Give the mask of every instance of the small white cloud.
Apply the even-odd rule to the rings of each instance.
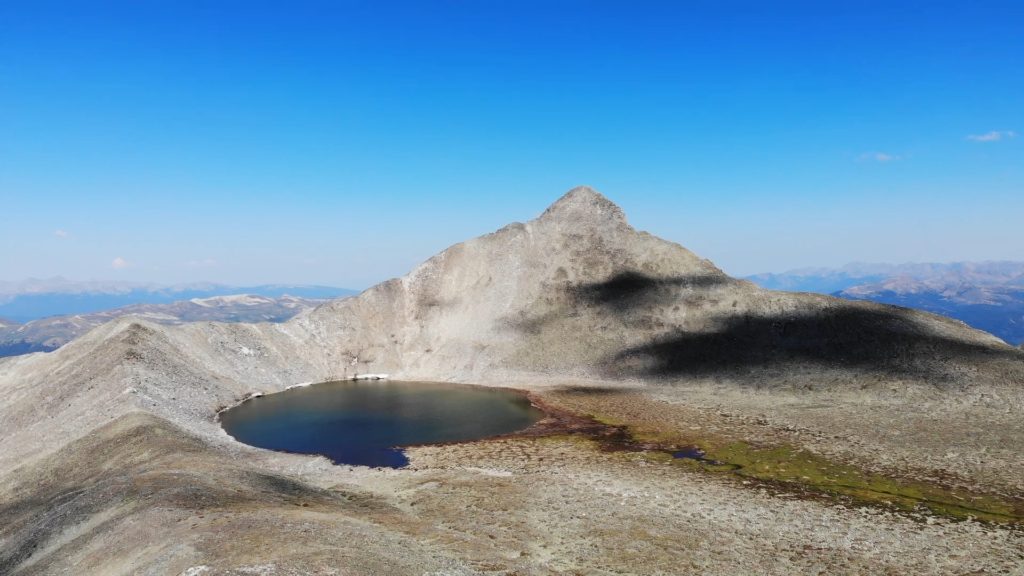
[[[858,158],[859,161],[870,161],[882,163],[886,163],[900,160],[903,158],[897,155],[880,152],[869,152],[861,154]]]
[[[54,231],[54,235],[59,238],[66,238],[70,236],[69,232],[66,231],[62,229],[58,229]]]
[[[111,267],[115,269],[124,269],[130,267],[131,264],[123,258],[119,256],[114,259],[111,264]]]
[[[198,260],[190,260],[185,262],[185,265],[189,267],[203,268],[207,268],[217,266],[218,262],[216,259],[210,258]]]
[[[987,133],[975,135],[968,135],[966,139],[976,142],[992,142],[1014,138],[1017,134],[1013,131],[991,131]]]

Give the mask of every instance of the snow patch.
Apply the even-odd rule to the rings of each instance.
[[[269,575],[276,572],[276,564],[264,564],[262,565],[254,565],[237,568],[236,571],[245,574]]]
[[[189,301],[192,303],[204,307],[213,307],[229,305],[238,305],[251,306],[264,305],[269,303],[273,303],[273,300],[260,296],[244,294],[238,295],[218,296],[203,298],[194,298]]]
[[[251,357],[255,357],[260,356],[259,350],[243,346],[239,347],[239,352],[242,356]]]
[[[383,373],[377,374],[357,374],[352,377],[352,380],[384,380],[389,379],[389,374]]]
[[[477,467],[462,467],[462,469],[471,472],[473,472],[492,477],[510,477],[514,475],[511,471],[498,469]]]

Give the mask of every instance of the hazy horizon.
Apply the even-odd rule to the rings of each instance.
[[[373,284],[362,286],[347,286],[328,284],[290,282],[286,280],[278,281],[240,284],[203,279],[175,282],[162,282],[116,278],[110,279],[88,278],[71,278],[61,275],[45,277],[31,277],[15,279],[7,278],[0,278],[0,286],[24,284],[35,282],[66,282],[70,284],[106,284],[124,286],[171,288],[200,287],[206,285],[220,285],[238,288],[292,285],[306,287],[339,288],[349,290],[360,291],[370,288]],[[1024,264],[1023,260],[978,260],[974,261],[928,262],[849,262],[834,266],[811,266],[780,270],[766,270],[749,274],[729,274],[739,278],[749,278],[761,276],[780,276],[840,272],[862,273],[867,275],[871,268],[877,268],[879,273],[886,273],[890,269],[918,266],[941,266],[1000,264]],[[374,284],[388,280],[387,277]]]
[[[634,226],[685,246],[735,276],[859,262],[944,262],[1024,259],[1024,136],[1024,38],[1017,31],[1024,5],[1014,2],[930,3],[928,9],[870,1],[842,7],[829,3],[659,2],[625,5],[585,2],[490,4],[396,3],[188,4],[89,3],[45,2],[0,5],[0,260],[2,279],[61,277],[174,284],[206,281],[237,285],[288,283],[363,288],[401,274],[450,245],[535,216],[574,185],[589,184],[621,206]]]

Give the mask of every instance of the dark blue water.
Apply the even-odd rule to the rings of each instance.
[[[675,450],[672,454],[674,458],[692,460],[705,464],[716,466],[724,466],[735,471],[743,467],[737,464],[730,464],[717,460],[707,458],[705,451],[698,447],[694,446],[685,447]]]
[[[259,447],[290,452],[323,455],[340,464],[391,467],[402,467],[409,462],[400,447],[408,445],[465,441],[514,432],[528,427],[543,417],[543,413],[535,408],[521,395],[505,390],[448,384],[386,381],[351,382],[345,381],[311,385],[250,400],[221,414],[221,423],[227,432],[241,442]]]
[[[673,452],[673,457],[679,459],[691,459],[701,461],[706,460],[704,451],[697,447],[686,447]]]

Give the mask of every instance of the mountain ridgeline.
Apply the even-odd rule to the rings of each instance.
[[[326,301],[286,296],[275,298],[246,294],[197,298],[164,304],[137,304],[98,312],[48,317],[30,321],[24,324],[0,322],[0,357],[55,350],[99,325],[120,317],[130,315],[160,324],[169,325],[202,321],[233,322],[283,322]]]
[[[991,333],[1012,344],[1024,344],[1024,262],[962,262],[949,264],[906,264],[902,265],[856,264],[837,269],[807,269],[778,274],[761,274],[747,278],[766,288],[827,293],[848,299],[865,300],[920,309],[960,320],[974,327]]]
[[[867,372],[947,386],[967,384],[966,375],[982,362],[1000,378],[1004,369],[1019,370],[1019,354],[997,339],[951,320],[922,312],[822,296],[767,291],[728,276],[712,264],[680,246],[632,229],[619,207],[587,187],[572,190],[532,222],[511,224],[494,233],[450,247],[402,278],[385,282],[354,298],[332,302],[295,321],[317,341],[309,347],[328,353],[317,360],[331,367],[331,376],[347,377],[355,373],[382,372],[409,379],[480,381],[511,381],[523,378],[669,381],[696,378],[720,378],[750,386],[838,386]]]
[[[75,281],[59,277],[45,279],[35,279],[19,282],[0,282],[0,317],[11,323],[26,323],[42,318],[96,313],[133,305],[147,305],[168,304],[189,300],[244,294],[273,298],[289,297],[309,299],[326,299],[353,295],[358,291],[324,286],[296,285],[263,285],[243,287],[209,283],[186,284],[169,286],[129,282]],[[5,322],[0,318],[0,327]]]
[[[990,335],[937,315],[867,302],[808,294],[769,291],[730,276],[681,246],[632,229],[620,208],[590,188],[580,187],[566,194],[532,222],[511,224],[495,232],[448,248],[401,278],[384,282],[357,296],[328,303],[279,326],[230,328],[202,323],[170,331],[137,319],[112,326],[89,341],[104,347],[103,338],[129,327],[145,342],[190,340],[177,356],[207,355],[229,372],[241,371],[264,380],[274,373],[265,363],[315,381],[378,372],[406,379],[499,382],[526,378],[667,381],[701,378],[723,379],[749,386],[837,386],[869,373],[945,386],[964,385],[989,373],[996,379],[1020,368],[1020,353]],[[203,348],[218,341],[229,349],[250,351],[238,357]]]
[[[734,278],[682,247],[631,228],[619,207],[586,187],[573,189],[532,222],[511,224],[493,233],[450,247],[399,279],[384,282],[355,297],[330,302],[285,324],[289,346],[303,348],[297,356],[317,368],[310,378],[348,377],[356,373],[383,372],[407,379],[481,381],[508,381],[526,377],[667,381],[691,378],[723,378],[753,386],[806,385],[841,382],[864,372],[881,372],[898,379],[922,379],[942,384],[963,383],[967,365],[1017,366],[1017,352],[989,335],[945,318],[917,311],[826,296],[768,291]],[[237,342],[235,349],[266,351],[265,360],[296,371],[303,362],[283,355],[282,331],[270,327]],[[224,331],[222,327],[198,324],[191,330]]]
[[[842,537],[892,544],[863,530],[904,522],[917,535],[931,526],[807,501],[791,503],[734,483],[711,486],[717,475],[677,474],[664,461],[646,468],[582,442],[552,443],[508,439],[466,447],[432,447],[440,464],[388,476],[330,466],[326,461],[243,446],[224,433],[215,416],[223,407],[300,384],[381,372],[408,381],[448,381],[527,388],[545,403],[627,397],[608,405],[646,414],[684,409],[690,393],[708,394],[721,408],[679,417],[687,427],[740,412],[757,434],[794,405],[786,432],[806,429],[814,440],[879,431],[869,418],[881,413],[898,420],[896,447],[907,445],[901,429],[936,437],[959,439],[946,423],[950,416],[986,414],[965,438],[983,438],[986,464],[1010,444],[975,431],[1018,401],[1024,377],[1024,352],[962,323],[925,312],[822,295],[770,291],[730,276],[681,246],[633,229],[617,206],[588,187],[572,189],[537,218],[450,247],[405,275],[277,323],[194,322],[168,325],[131,315],[112,320],[50,353],[0,359],[0,514],[0,573],[99,573],[115,564],[138,573],[189,573],[196,568],[274,566],[281,572],[308,573],[325,568],[325,550],[359,564],[358,573],[473,573],[485,560],[526,557],[531,545],[505,544],[528,527],[559,519],[558,529],[576,529],[586,548],[572,548],[572,557],[586,558],[655,525],[675,553],[683,540],[669,533],[700,504],[724,514],[699,523],[692,535],[741,530],[735,542],[748,543],[752,529],[779,513],[779,533],[801,527],[800,543],[839,521]],[[666,480],[670,492],[624,529],[622,514],[596,524],[589,517],[615,494],[648,493],[655,478]],[[938,427],[904,413],[922,404],[922,397],[935,404],[950,399]],[[489,522],[510,518],[512,529],[490,532],[466,525],[467,514],[483,514]],[[478,452],[460,458],[462,449],[491,451],[510,463],[485,463]],[[510,571],[546,572],[560,565],[538,564]],[[843,413],[820,411],[854,398]],[[601,546],[591,546],[594,535],[610,534]],[[993,420],[996,433],[1008,430],[1004,420]],[[771,539],[765,549],[777,554],[780,544]],[[939,459],[945,468],[966,458]],[[671,500],[679,515],[663,516]],[[532,544],[546,533],[526,531]],[[956,523],[941,525],[945,539]]]

